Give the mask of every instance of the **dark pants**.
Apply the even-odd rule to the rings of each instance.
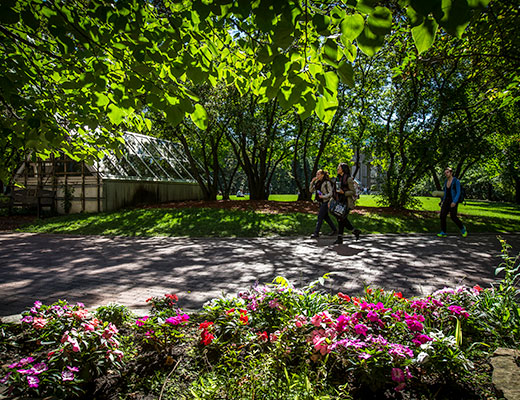
[[[327,222],[330,227],[332,231],[336,231],[336,228],[332,220],[329,215],[329,212],[328,203],[324,202],[322,202],[319,209],[318,218],[316,225],[315,232],[313,232],[317,235],[319,235],[320,230],[324,220]]]
[[[354,228],[350,221],[348,219],[348,213],[350,212],[350,208],[347,212],[347,213],[343,219],[336,218],[338,219],[338,235],[343,235],[345,227],[350,230],[354,230]]]
[[[460,230],[464,229],[461,221],[457,215],[458,203],[455,207],[451,207],[451,203],[447,203],[446,201],[442,203],[440,214],[441,228],[442,232],[447,232],[447,215],[450,214],[450,217]]]

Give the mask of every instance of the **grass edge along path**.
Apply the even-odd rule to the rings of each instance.
[[[247,211],[205,208],[152,208],[144,209],[136,208],[96,214],[76,214],[49,218],[21,227],[18,231],[22,232],[91,235],[130,236],[152,237],[157,236],[210,237],[254,237],[277,236],[306,236],[313,232],[316,221],[316,214],[308,214],[299,212],[279,214],[263,213],[251,210]],[[366,234],[383,234],[436,233],[440,230],[438,213],[421,211],[408,211],[397,213],[376,208],[364,207],[353,211],[349,219]],[[471,234],[480,233],[520,232],[520,217],[516,219],[507,214],[499,212],[492,214],[489,210],[485,210],[487,215],[468,215],[461,212],[461,218]],[[458,234],[458,229],[448,217],[448,231],[453,234]],[[329,228],[324,224],[322,231],[327,232]]]

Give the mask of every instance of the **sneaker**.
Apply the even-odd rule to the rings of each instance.
[[[343,238],[342,236],[338,236],[335,242],[333,243],[336,244],[342,244],[343,242]]]
[[[318,234],[314,233],[311,235],[311,239],[316,239],[320,236]]]
[[[359,240],[359,238],[361,231],[359,229],[355,229],[351,232],[354,234],[356,240]]]
[[[467,237],[468,233],[466,228],[464,225],[463,228],[461,231],[462,237]]]
[[[447,237],[447,234],[444,232],[442,231],[438,233],[437,236],[443,238]]]

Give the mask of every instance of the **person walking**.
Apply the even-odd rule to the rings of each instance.
[[[334,244],[343,244],[343,237],[344,229],[347,228],[352,232],[358,241],[361,231],[358,229],[354,228],[348,217],[348,213],[355,207],[354,195],[356,194],[354,180],[351,176],[350,167],[345,163],[340,163],[337,168],[336,191],[337,201],[347,204],[348,210],[344,218],[337,217],[338,221],[338,236]]]
[[[468,235],[467,229],[457,215],[458,203],[461,198],[461,185],[459,180],[453,176],[453,172],[452,168],[448,167],[444,171],[446,178],[444,185],[444,194],[439,204],[441,207],[440,215],[441,231],[436,235],[439,237],[447,237],[447,215],[450,214],[450,217],[460,230],[463,237]]]
[[[319,208],[318,217],[314,233],[310,237],[314,239],[319,237],[320,230],[324,220],[325,220],[332,230],[329,236],[333,236],[337,234],[337,229],[329,215],[329,207],[328,205],[333,195],[333,188],[332,183],[327,172],[320,169],[317,172],[315,177],[311,181],[309,190],[311,193],[315,192],[315,198],[319,204]]]

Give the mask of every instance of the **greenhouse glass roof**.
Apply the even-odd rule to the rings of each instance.
[[[105,156],[102,160],[97,163],[96,167],[98,171],[103,178],[130,180],[171,181],[196,181],[190,172],[190,166],[181,146],[169,141],[139,134],[130,132],[127,132],[123,135],[125,143],[124,149],[122,151],[122,156],[117,156],[113,154]]]

